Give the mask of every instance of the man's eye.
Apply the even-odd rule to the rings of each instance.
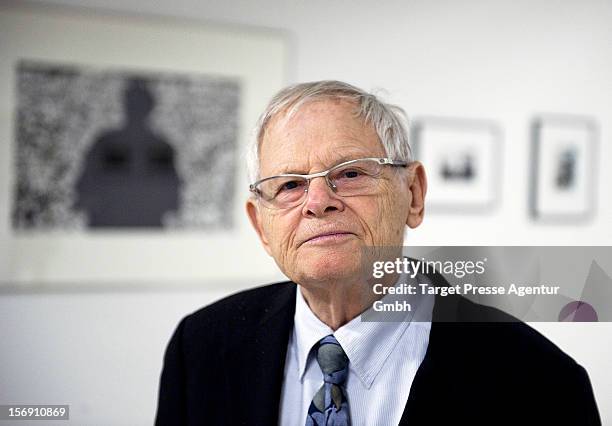
[[[359,170],[351,169],[352,170],[347,170],[342,173],[342,177],[352,179],[352,178],[356,178],[364,174],[363,173],[363,172]]]
[[[301,186],[299,181],[290,181],[286,182],[279,187],[278,192],[288,191],[293,190]]]

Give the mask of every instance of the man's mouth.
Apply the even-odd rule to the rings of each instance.
[[[329,232],[319,234],[309,238],[301,244],[308,245],[321,245],[338,243],[344,241],[349,238],[355,235],[349,232],[339,231]]]

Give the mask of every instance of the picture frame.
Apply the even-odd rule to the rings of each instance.
[[[598,130],[595,121],[587,117],[556,115],[543,115],[533,119],[531,125],[531,177],[529,197],[529,212],[532,219],[545,222],[578,222],[590,220],[594,216],[596,203]]]
[[[434,213],[485,213],[491,211],[498,205],[499,201],[502,160],[501,155],[502,133],[500,127],[494,122],[485,120],[429,117],[415,119],[411,129],[411,135],[416,159],[424,164],[428,178],[427,209]]]
[[[0,37],[3,51],[0,58],[0,216],[0,288],[74,287],[80,289],[114,286],[205,285],[209,288],[243,288],[255,282],[283,279],[275,264],[264,252],[244,213],[244,202],[249,195],[246,167],[237,166],[232,196],[234,201],[222,212],[232,218],[230,226],[217,229],[153,229],[53,230],[15,231],[11,221],[15,198],[17,169],[15,138],[17,94],[16,86],[18,63],[29,61],[150,74],[198,74],[231,78],[239,82],[242,92],[238,109],[236,162],[244,162],[243,152],[257,118],[272,95],[286,84],[288,65],[288,35],[281,31],[210,23],[193,20],[128,14],[119,16],[110,12],[95,12],[67,7],[26,4],[2,4],[0,8]]]

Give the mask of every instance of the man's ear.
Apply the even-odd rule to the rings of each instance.
[[[422,223],[424,216],[425,198],[427,190],[427,180],[423,164],[417,161],[409,163],[407,180],[406,184],[411,194],[411,196],[406,223],[410,228],[416,228]]]
[[[261,222],[261,215],[259,210],[259,206],[256,204],[256,200],[250,196],[246,203],[246,208],[247,214],[251,223],[257,234],[264,248],[269,255],[272,256],[269,244],[267,239],[263,231],[263,228]]]

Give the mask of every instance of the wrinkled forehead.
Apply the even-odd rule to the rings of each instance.
[[[284,173],[302,173],[311,172],[313,168],[330,167],[342,161],[351,159],[375,156],[384,156],[384,149],[373,126],[360,116],[358,106],[355,102],[341,99],[325,99],[304,103],[297,109],[288,108],[278,113],[270,120],[260,141],[259,156],[261,177]]]

